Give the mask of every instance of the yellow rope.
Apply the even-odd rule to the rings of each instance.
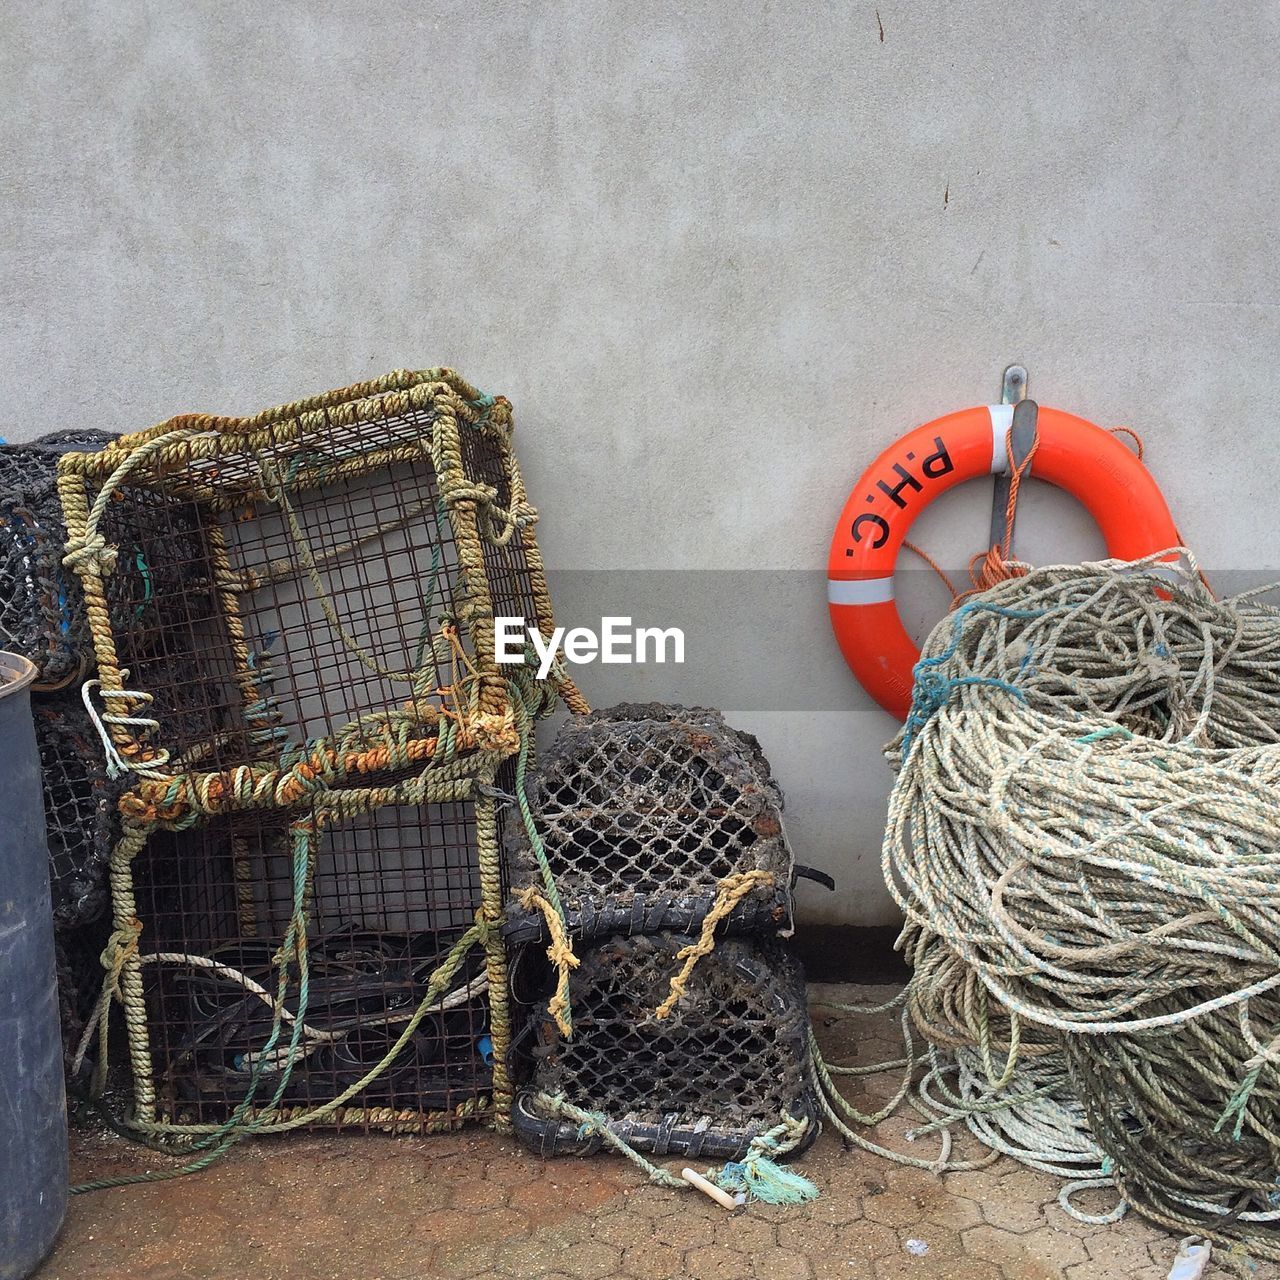
[[[672,977],[668,996],[655,1011],[655,1016],[660,1020],[666,1019],[686,992],[688,981],[699,959],[714,951],[714,930],[721,920],[728,916],[740,901],[757,888],[770,886],[775,882],[773,873],[759,869],[731,874],[719,882],[714,903],[704,920],[698,941],[681,949],[676,958],[683,962],[679,971]]]
[[[569,972],[581,964],[575,954],[561,918],[544,894],[536,886],[529,886],[518,894],[520,905],[526,910],[538,909],[545,919],[551,941],[545,954],[557,970],[557,990],[547,1006],[560,1032],[567,1040],[572,1034],[570,1017]]]
[[[571,714],[579,716],[584,716],[590,713],[591,708],[587,700],[570,677],[562,671],[556,684],[557,692]]]
[[[76,1049],[73,1061],[73,1072],[78,1073],[88,1050],[89,1043],[96,1033],[99,1041],[99,1049],[94,1071],[94,1087],[100,1092],[106,1083],[109,1010],[113,999],[123,1000],[121,988],[121,975],[128,960],[137,953],[138,943],[143,927],[141,921],[133,915],[126,923],[112,933],[101,955],[101,963],[106,972],[101,990],[93,1011],[86,1023],[84,1033]]]

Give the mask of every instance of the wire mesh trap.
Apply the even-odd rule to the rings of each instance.
[[[665,932],[651,936],[613,936],[586,949],[569,982],[575,1033],[566,1041],[544,1002],[538,1003],[524,1031],[519,1053],[530,1061],[530,1080],[517,1096],[512,1122],[521,1141],[543,1156],[593,1153],[604,1141],[597,1133],[587,1136],[539,1103],[539,1095],[558,1096],[607,1118],[611,1130],[635,1148],[656,1154],[715,1159],[739,1159],[754,1138],[784,1118],[810,1121],[805,1139],[790,1154],[799,1154],[817,1136],[817,1108],[811,1082],[806,996],[802,968],[778,940],[725,939],[699,963],[680,1002],[666,1020],[653,1012],[666,996],[680,949],[692,941],[687,936]]]
[[[130,779],[119,802],[122,835],[111,856],[113,930],[103,957],[107,989],[121,996],[133,1087],[132,1126],[149,1135],[261,1132],[315,1123],[429,1131],[487,1115],[501,1123],[509,1110],[506,956],[498,931],[504,884],[494,797],[512,789],[513,753],[531,754],[530,719],[551,710],[559,685],[495,662],[494,611],[551,630],[552,619],[529,505],[510,444],[511,405],[483,394],[449,371],[401,372],[243,419],[184,416],[122,439],[105,455],[70,454],[61,461],[57,485],[67,524],[66,556],[84,588],[98,668],[99,723],[110,771]]]
[[[116,806],[123,787],[107,775],[100,739],[77,694],[66,692],[35,701],[32,706],[40,762],[49,855],[51,892],[55,925],[67,929],[106,917],[109,904],[107,872],[111,852],[119,832],[119,818]]]
[[[52,433],[27,444],[0,447],[0,647],[22,655],[34,663],[40,673],[33,687],[39,691],[63,687],[84,675],[92,663],[90,637],[78,580],[62,563],[65,529],[56,487],[58,456],[72,450],[96,450],[116,438],[108,433],[87,429],[81,431]]]
[[[486,396],[445,370],[398,374],[244,419],[185,416],[121,440],[106,455],[69,455],[58,479],[73,560],[89,602],[111,606],[95,633],[104,716],[114,751],[128,766],[193,779],[183,803],[212,800],[194,779],[258,764],[287,769],[307,760],[330,780],[426,761],[443,735],[459,754],[500,743],[514,750],[506,670],[495,663],[492,620],[495,609],[545,626],[551,613],[531,525],[534,518],[510,446],[510,405]],[[244,807],[234,788],[222,788],[216,808]]]
[[[307,810],[224,815],[185,831],[154,833],[131,863],[131,891],[138,922],[136,969],[143,1020],[129,1028],[137,1114],[161,1130],[221,1123],[250,1105],[279,1122],[433,1131],[491,1115],[506,1102],[505,1072],[496,1064],[507,1039],[505,960],[500,946],[469,946],[438,998],[426,1000],[428,982],[476,919],[485,897],[484,875],[498,872],[496,819],[489,801],[382,806],[342,821],[318,821]],[[286,940],[299,893],[298,833],[303,833],[307,987],[305,1008],[297,965],[285,984],[281,1032],[271,1036]],[[476,856],[477,845],[489,850],[487,873]]]
[[[59,1019],[63,1045],[64,1070],[68,1081],[78,1083],[73,1065],[77,1050],[100,994],[102,985],[101,955],[109,933],[109,921],[104,917],[67,927],[56,928],[54,934]]]
[[[571,931],[585,937],[622,932],[635,934],[695,930],[711,909],[724,878],[757,869],[772,878],[754,888],[734,908],[721,927],[722,932],[789,932],[794,865],[782,826],[782,794],[754,737],[728,726],[718,711],[655,704],[625,704],[569,720],[543,758],[529,788],[529,799]],[[506,848],[513,892],[540,883],[539,865],[522,826],[509,825]],[[505,932],[512,942],[536,941],[545,935],[544,918],[512,898]]]

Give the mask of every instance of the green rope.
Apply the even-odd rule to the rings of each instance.
[[[212,1164],[257,1127],[254,1119],[244,1120],[260,1085],[263,1069],[280,1037],[286,998],[290,983],[290,962],[296,958],[298,965],[298,1005],[280,1078],[267,1109],[275,1108],[286,1089],[296,1062],[309,995],[309,969],[307,957],[306,918],[307,891],[314,852],[314,831],[309,825],[295,824],[293,831],[293,909],[284,940],[276,958],[278,978],[271,1030],[262,1049],[255,1059],[246,1093],[228,1118],[211,1134],[194,1142],[191,1149],[206,1151],[202,1157],[179,1168],[99,1180],[71,1187],[73,1194],[119,1186],[164,1180],[200,1171]]]
[[[142,578],[144,591],[143,598],[135,607],[135,618],[142,619],[153,597],[153,587],[151,574],[142,549],[135,545],[135,565]]]
[[[690,1185],[678,1176],[655,1164],[617,1134],[611,1127],[606,1115],[573,1105],[562,1096],[539,1093],[533,1098],[536,1105],[554,1114],[573,1121],[580,1125],[580,1136],[596,1133],[612,1148],[640,1168],[651,1182],[676,1190],[688,1190]]]
[[[542,877],[544,891],[549,902],[567,930],[567,917],[541,835],[538,831],[533,813],[527,797],[526,778],[531,748],[533,743],[533,714],[529,704],[541,705],[541,697],[535,699],[529,690],[530,681],[528,677],[522,680],[508,680],[507,687],[515,716],[520,745],[516,758],[515,771],[516,798],[523,825]]]

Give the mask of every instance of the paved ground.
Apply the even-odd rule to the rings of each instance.
[[[647,1186],[630,1165],[612,1156],[544,1163],[490,1132],[480,1130],[434,1138],[305,1136],[247,1144],[204,1175],[74,1198],[61,1240],[37,1280],[419,1280],[472,1277],[668,1280],[823,1280],[871,1277],[888,1280],[1165,1280],[1176,1246],[1174,1237],[1131,1216],[1111,1228],[1082,1227],[1057,1208],[1057,1182],[1006,1160],[981,1172],[936,1176],[851,1150],[825,1133],[801,1166],[823,1191],[814,1204],[785,1210],[756,1206],[732,1217],[702,1197]],[[79,1134],[73,1144],[74,1173],[82,1178],[162,1166],[161,1158],[109,1136]],[[834,1059],[867,1063],[887,1058],[895,1048],[889,1023],[857,1018],[820,1028]],[[902,1149],[906,1123],[891,1120],[878,1129],[877,1139]],[[875,1098],[886,1080],[853,1097]]]

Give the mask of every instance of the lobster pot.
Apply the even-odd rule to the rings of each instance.
[[[585,952],[569,983],[575,1033],[566,1041],[544,1003],[539,1003],[525,1028],[520,1052],[531,1064],[529,1083],[518,1093],[512,1122],[521,1141],[542,1156],[593,1153],[604,1143],[598,1134],[582,1137],[578,1124],[559,1118],[545,1099],[560,1095],[574,1105],[605,1115],[610,1128],[632,1146],[657,1155],[720,1160],[740,1158],[755,1136],[787,1118],[810,1121],[806,1136],[792,1155],[806,1148],[817,1133],[817,1108],[812,1085],[804,978],[800,965],[778,940],[725,939],[696,965],[684,995],[668,1018],[659,1020],[654,1011],[668,993],[680,949],[692,942],[688,936],[663,933],[651,936],[615,936],[599,941]]]
[[[31,705],[39,758],[55,937],[57,983],[64,1054],[70,1064],[102,985],[100,957],[109,933],[108,863],[120,829],[117,804],[122,786],[107,777],[101,741],[78,695],[66,691],[45,696]]]
[[[494,610],[549,626],[550,609],[523,485],[510,445],[510,405],[479,392],[446,370],[389,376],[245,418],[181,417],[121,440],[108,453],[65,458],[58,481],[70,536],[85,552],[76,565],[87,599],[107,601],[111,627],[94,638],[100,658],[101,698],[120,755],[187,775],[220,773],[238,766],[286,760],[335,743],[342,755],[384,745],[390,730],[422,760],[440,727],[442,685],[497,720],[508,713],[506,675],[493,656]]]
[[[495,920],[501,903],[497,820],[490,800],[482,798],[421,805],[387,804],[346,819],[314,823],[306,810],[234,814],[180,832],[155,832],[130,866],[130,894],[139,923],[138,956],[127,966],[124,990],[137,1119],[175,1128],[225,1121],[239,1105],[256,1116],[273,1104],[273,1119],[427,1132],[504,1112],[510,1101],[504,1069],[508,1043],[505,958],[499,941],[471,946],[454,975],[406,1035],[436,970],[484,906]],[[301,885],[308,966],[306,1010],[301,1009],[298,963],[290,964],[281,1032],[273,1049],[270,1044],[282,949]],[[296,1020],[302,1024],[292,1062],[287,1047]]]
[[[39,754],[50,867],[50,881],[55,925],[62,929],[73,929],[106,917],[109,904],[107,868],[119,827],[117,803],[122,787],[107,776],[101,740],[77,694],[63,693],[44,698],[32,706]]]
[[[37,667],[36,692],[63,687],[83,675],[91,665],[91,646],[83,599],[76,576],[63,565],[65,526],[56,487],[57,458],[69,451],[95,451],[114,438],[106,432],[89,430],[54,433],[23,445],[0,447],[0,646],[27,658]]]
[[[701,708],[626,704],[569,720],[547,752],[529,788],[531,805],[571,931],[584,937],[695,930],[712,907],[722,879],[758,869],[772,877],[744,896],[721,926],[722,933],[787,933],[792,925],[791,894],[794,865],[782,826],[783,796],[755,737],[728,726],[719,712]],[[541,872],[522,826],[511,824],[506,845],[514,898],[508,908],[507,936],[514,943],[544,938],[543,916],[520,905],[518,890],[541,884]]]

